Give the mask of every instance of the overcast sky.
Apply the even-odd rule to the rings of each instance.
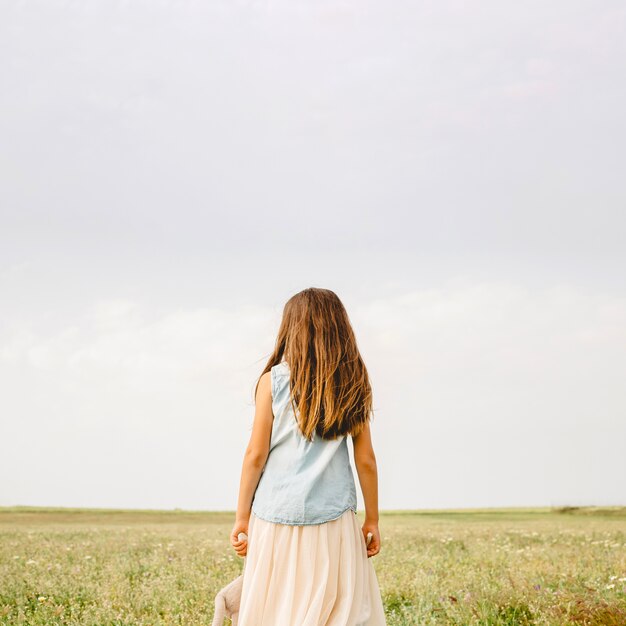
[[[626,121],[626,10],[620,1],[437,2],[327,1],[4,1],[0,10],[0,504],[213,509],[236,509],[241,463],[254,415],[253,386],[274,345],[283,305],[293,293],[310,286],[334,289],[346,306],[372,380],[375,412],[371,430],[378,462],[380,509],[626,503],[626,245]]]

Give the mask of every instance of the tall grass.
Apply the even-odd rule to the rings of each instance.
[[[569,509],[564,510],[534,509],[405,512],[381,512],[382,551],[373,562],[378,575],[389,625],[538,626],[626,626],[626,509]],[[0,624],[113,626],[210,625],[215,592],[241,572],[244,561],[235,555],[227,539],[235,516],[231,513],[83,510],[16,508],[0,510]]]

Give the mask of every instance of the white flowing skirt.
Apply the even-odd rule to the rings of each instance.
[[[264,520],[251,513],[248,528],[248,547],[243,573],[243,581],[238,626],[386,626],[383,604],[372,558],[367,557],[365,540],[355,512],[348,508],[338,519],[315,525],[292,525],[275,523]]]

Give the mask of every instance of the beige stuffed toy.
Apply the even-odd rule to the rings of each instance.
[[[237,626],[241,597],[243,582],[243,573],[219,591],[215,598],[215,608],[212,626],[223,626],[225,617],[231,618],[232,626]],[[239,533],[238,540],[249,539],[245,533]],[[245,561],[246,557],[244,557],[244,569],[245,567]]]

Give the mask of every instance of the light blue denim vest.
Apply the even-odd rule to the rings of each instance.
[[[347,509],[357,510],[356,488],[347,445],[347,436],[342,436],[335,440],[324,440],[314,432],[313,441],[307,441],[300,431],[290,401],[289,366],[284,360],[271,368],[272,409],[274,416],[268,456],[253,498],[252,511],[256,517],[273,522],[294,525],[318,524],[339,518]]]

